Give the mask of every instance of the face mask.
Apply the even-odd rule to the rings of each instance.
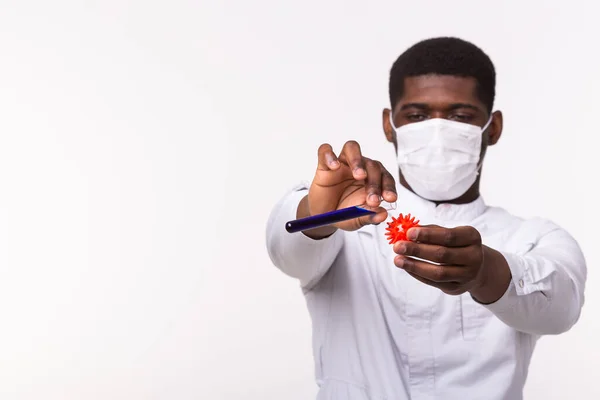
[[[442,119],[430,119],[425,121],[408,124],[396,129],[390,112],[390,122],[396,133],[398,147],[397,158],[399,167],[405,179],[415,193],[424,198],[434,201],[454,200],[464,194],[474,183],[481,167],[480,158],[482,135],[492,121],[491,117],[483,128],[469,124]]]

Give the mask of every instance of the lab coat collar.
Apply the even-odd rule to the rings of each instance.
[[[448,222],[457,222],[468,223],[483,214],[487,207],[483,198],[481,195],[475,200],[469,203],[461,204],[441,203],[437,205],[433,202],[425,199],[417,195],[400,184],[397,187],[398,198],[397,203],[397,211],[405,213],[410,213],[424,220],[436,220],[441,223]]]

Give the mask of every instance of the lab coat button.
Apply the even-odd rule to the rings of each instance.
[[[522,289],[524,287],[524,283],[523,279],[520,279],[519,281],[519,285]]]

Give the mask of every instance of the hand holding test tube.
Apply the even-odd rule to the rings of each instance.
[[[387,218],[388,210],[394,209],[397,198],[395,178],[382,166],[381,162],[363,156],[359,144],[353,140],[346,143],[337,157],[329,144],[320,145],[318,152],[318,166],[307,196],[300,202],[295,220],[286,222],[286,230],[291,233],[301,231],[313,238],[317,239],[329,236],[337,229],[350,231],[359,229],[364,225],[381,223]]]

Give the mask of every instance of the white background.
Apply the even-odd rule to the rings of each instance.
[[[484,2],[480,1],[181,1],[0,1],[0,398],[4,400],[207,399],[311,399],[315,393],[310,346],[310,322],[298,284],[272,267],[265,250],[264,229],[269,210],[290,185],[312,177],[318,144],[328,140],[337,150],[346,139],[358,139],[367,155],[378,158],[394,169],[393,147],[384,141],[379,114],[387,104],[387,73],[396,56],[417,40],[436,35],[456,35],[475,42],[493,57],[498,73],[497,107],[505,112],[505,131],[500,143],[489,151],[482,182],[485,200],[521,216],[548,216],[566,228],[580,241],[590,265],[586,304],[580,322],[567,334],[542,339],[532,361],[526,399],[600,399],[599,278],[595,271],[598,263],[598,117],[600,85],[599,28],[593,1]]]

